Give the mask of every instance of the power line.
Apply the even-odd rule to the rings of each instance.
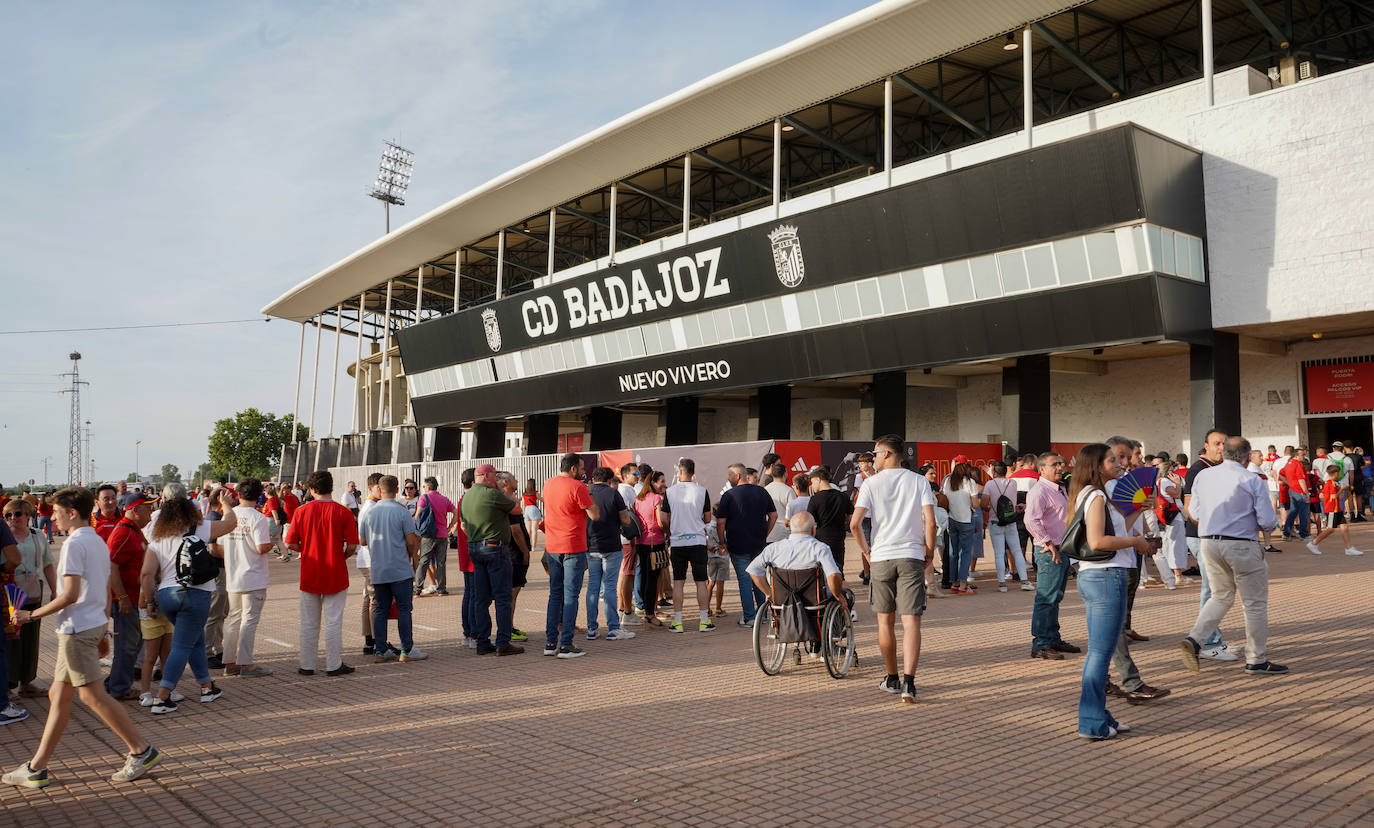
[[[169,328],[195,326],[203,326],[246,323],[251,322],[271,322],[266,318],[214,321],[117,326],[60,329],[48,329],[17,331],[0,331],[0,335],[23,335],[59,333],[110,331],[142,329]]]

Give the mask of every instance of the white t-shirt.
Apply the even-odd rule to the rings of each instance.
[[[1329,457],[1320,457],[1312,461],[1312,470],[1316,473],[1318,480],[1324,483],[1329,479],[1327,470],[1333,463]]]
[[[709,498],[707,490],[695,482],[687,481],[679,481],[668,488],[665,493],[665,500],[670,512],[669,543],[672,548],[706,545],[705,524],[702,520],[702,515],[709,510]]]
[[[972,498],[978,494],[975,482],[970,478],[966,478],[957,490],[950,487],[949,477],[942,484],[941,490],[947,497],[949,501],[949,518],[957,522],[968,523],[972,521]]]
[[[772,531],[768,534],[767,539],[770,543],[787,539],[791,534],[786,519],[789,504],[796,498],[796,494],[792,487],[781,481],[773,481],[764,487],[772,499],[779,518]]]
[[[807,511],[809,505],[810,495],[801,495],[796,497],[787,505],[785,519],[788,521],[798,513]]]
[[[359,544],[355,557],[355,567],[360,570],[366,569],[370,570],[370,553],[365,542]],[[366,497],[361,504],[359,513],[357,518],[360,523],[363,516],[378,502]]]
[[[1131,569],[1135,566],[1135,549],[1128,547],[1117,551],[1112,559],[1100,562],[1078,562],[1079,569],[1101,569],[1115,567]],[[1113,533],[1118,537],[1126,537],[1131,534],[1127,529],[1125,517],[1108,502],[1108,513],[1111,519]],[[1101,489],[1089,488],[1081,491],[1075,505],[1075,511],[1082,504],[1087,503],[1087,508],[1102,508],[1092,501],[1107,497]],[[1072,521],[1072,514],[1068,517]]]
[[[345,491],[344,498],[344,504],[347,508],[352,509],[358,508],[358,497],[351,491]]]
[[[161,577],[158,589],[182,587],[176,578],[176,558],[183,536],[179,535],[150,542],[148,547],[158,555]],[[211,521],[207,520],[200,523],[193,533],[208,544],[211,542]],[[213,579],[202,584],[189,587],[214,593],[216,587],[216,583]]]
[[[1342,465],[1343,477],[1347,482],[1351,478],[1353,470],[1353,462],[1347,459],[1344,453],[1336,451],[1328,452],[1328,460]],[[1322,481],[1325,482],[1325,477]]]
[[[258,552],[258,545],[271,543],[270,520],[252,507],[241,505],[233,509],[238,521],[236,528],[227,535],[220,537],[219,542],[223,549],[226,573],[226,591],[231,592],[246,592],[267,588],[270,580],[267,556]]]
[[[936,504],[936,498],[928,480],[908,469],[892,468],[880,471],[866,479],[854,507],[866,509],[872,521],[871,561],[882,561],[909,558],[924,560],[925,533],[923,506]]]
[[[73,634],[105,626],[107,618],[106,610],[109,588],[110,561],[108,548],[93,528],[82,526],[73,531],[64,543],[56,573],[60,585],[66,575],[81,576],[81,588],[77,602],[61,609],[56,615],[57,622],[56,631],[63,634]]]

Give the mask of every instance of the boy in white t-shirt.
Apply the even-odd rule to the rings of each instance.
[[[224,676],[262,677],[272,674],[269,669],[256,665],[253,660],[256,633],[269,582],[269,562],[266,556],[273,548],[270,520],[253,506],[263,491],[262,483],[254,478],[245,476],[238,484],[237,493],[239,504],[233,508],[238,520],[236,528],[219,541],[224,553],[228,610],[223,639]]]
[[[112,776],[112,781],[123,782],[139,779],[161,760],[161,754],[144,740],[126,712],[104,689],[99,651],[105,640],[110,569],[109,550],[88,522],[96,499],[86,488],[66,488],[53,495],[53,518],[59,530],[68,533],[57,572],[60,588],[53,600],[32,611],[18,610],[13,619],[18,625],[54,614],[57,618],[57,656],[49,696],[50,710],[38,748],[28,762],[2,776],[3,783],[32,788],[46,787],[52,780],[47,768],[70,718],[73,692],[125,743],[129,751],[123,768]]]

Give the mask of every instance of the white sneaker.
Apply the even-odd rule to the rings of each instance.
[[[621,612],[621,627],[630,626],[644,626],[644,620],[642,616],[635,615],[634,613],[629,613]]]
[[[633,632],[622,628],[617,630],[610,631],[606,636],[606,640],[626,640],[634,638],[636,634]]]
[[[1352,547],[1345,549],[1345,555],[1350,556],[1362,556],[1364,553],[1361,551]]]
[[[150,691],[141,693],[139,700],[140,706],[145,707],[152,707],[156,700],[155,694]]]
[[[1229,662],[1239,661],[1238,656],[1223,646],[1202,648],[1198,653],[1198,657],[1216,661]]]
[[[1032,583],[1023,580],[1020,587],[1021,591],[1034,591],[1035,587]]]
[[[462,646],[471,649],[475,649],[477,645],[476,640],[472,638],[464,637],[462,641]]]
[[[434,585],[429,585],[422,590],[421,594],[426,596],[430,595],[434,595],[437,591],[437,587]]]
[[[1176,584],[1169,584],[1165,586],[1167,590],[1175,590],[1178,588]]]
[[[1005,582],[999,582],[998,587],[998,591],[1004,593],[1008,591],[1008,588]]]
[[[1306,547],[1312,554],[1317,555],[1321,555],[1322,553],[1320,549],[1312,542],[1307,542]]]

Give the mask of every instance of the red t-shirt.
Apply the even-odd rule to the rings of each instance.
[[[296,511],[300,506],[299,500],[293,494],[289,492],[282,497],[281,506],[286,515],[288,524],[292,520]]]
[[[92,516],[90,521],[91,525],[102,540],[108,542],[114,528],[125,518],[121,515],[107,516],[97,510]]]
[[[551,554],[564,554],[585,552],[587,548],[586,523],[587,517],[584,510],[593,504],[588,488],[580,481],[561,474],[546,481],[543,490],[546,551]]]
[[[301,572],[299,589],[303,592],[322,595],[332,594],[349,589],[349,578],[344,550],[345,544],[357,545],[359,541],[357,522],[348,508],[334,501],[315,500],[298,508],[285,537],[285,543],[301,545]]]
[[[1328,480],[1323,485],[1321,490],[1322,508],[1322,512],[1328,514],[1337,512],[1341,510],[1338,500],[1338,496],[1340,488],[1334,481]]]
[[[464,527],[463,521],[461,519],[456,522],[456,527],[454,532],[458,554],[460,571],[466,573],[474,572],[475,568],[468,551],[468,539]],[[462,496],[453,506],[461,515],[461,508]]]
[[[1293,459],[1284,465],[1281,471],[1281,475],[1293,491],[1310,492],[1307,482],[1307,473],[1301,461]]]
[[[125,590],[131,601],[136,604],[140,593],[140,576],[146,545],[145,536],[135,523],[127,518],[122,518],[110,533],[106,541],[110,554],[111,563],[118,571]]]

